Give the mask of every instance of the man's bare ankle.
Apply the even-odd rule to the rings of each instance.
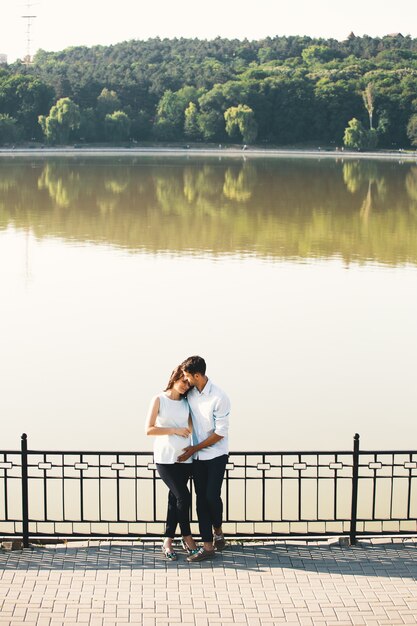
[[[188,548],[192,550],[196,549],[196,547],[197,547],[194,539],[191,534],[187,536],[183,536],[183,541]]]

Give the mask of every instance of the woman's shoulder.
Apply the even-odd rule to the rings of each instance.
[[[168,406],[170,403],[170,399],[168,395],[167,395],[165,391],[160,392],[154,396],[154,401],[158,402],[160,404],[158,405],[163,405]]]
[[[150,406],[151,408],[157,406],[155,407],[159,407],[161,399],[161,395],[163,394],[157,394],[153,396],[150,401]]]

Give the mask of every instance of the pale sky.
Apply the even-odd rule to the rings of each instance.
[[[203,39],[210,39],[218,37],[258,39],[266,36],[287,35],[308,35],[314,37],[331,37],[343,41],[352,30],[356,35],[380,36],[397,32],[417,38],[417,0],[401,0],[383,5],[381,0],[350,0],[347,4],[334,0],[291,0],[284,2],[277,0],[258,0],[254,3],[219,0],[200,2],[193,0],[156,0],[152,1],[120,0],[111,3],[97,0],[35,0],[28,5],[24,0],[2,0],[0,14],[0,52],[8,55],[9,62],[26,54],[26,25],[21,15],[37,15],[33,22],[31,54],[40,48],[54,51],[78,45],[112,44],[131,39],[147,39],[153,37],[197,37]]]

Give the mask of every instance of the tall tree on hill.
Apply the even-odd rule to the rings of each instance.
[[[373,116],[374,106],[375,88],[372,83],[368,83],[365,89],[362,93],[363,101],[366,109],[368,113],[369,119],[370,130],[374,129],[373,128]]]

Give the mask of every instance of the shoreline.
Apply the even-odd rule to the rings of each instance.
[[[68,147],[26,148],[0,148],[0,157],[19,157],[60,156],[146,156],[205,157],[262,158],[300,158],[331,159],[342,160],[347,159],[354,160],[359,159],[363,160],[370,159],[374,160],[417,161],[417,152],[359,152],[344,150],[295,149],[241,148],[212,148],[158,147],[135,147],[131,148],[119,147]]]

